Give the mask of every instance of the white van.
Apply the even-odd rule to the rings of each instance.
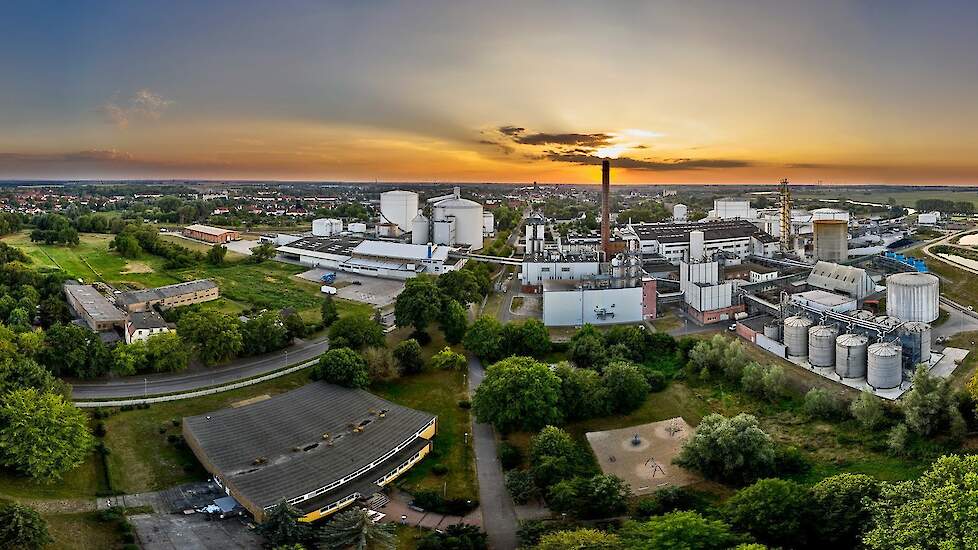
[[[334,286],[323,285],[321,288],[321,292],[326,294],[329,295],[335,295],[337,294],[337,290]]]

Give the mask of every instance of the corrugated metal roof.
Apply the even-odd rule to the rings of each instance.
[[[216,227],[198,224],[192,224],[185,227],[184,229],[203,233],[217,236],[222,235],[226,233],[238,231],[237,230],[220,228]]]
[[[152,301],[194,292],[197,292],[217,287],[216,283],[210,280],[204,279],[196,280],[149,289],[121,292],[115,299],[120,303],[126,305]]]
[[[352,254],[362,256],[370,256],[418,261],[429,258],[427,245],[365,240],[353,249]],[[448,258],[449,247],[437,245],[432,245],[430,259],[444,261]]]

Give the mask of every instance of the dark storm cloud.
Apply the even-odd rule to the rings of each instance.
[[[657,171],[677,171],[706,169],[739,168],[751,166],[751,162],[742,160],[722,159],[680,159],[648,160],[623,157],[615,159],[610,159],[614,167],[638,170]],[[569,153],[564,153],[556,151],[550,151],[544,157],[552,161],[585,165],[598,165],[605,159],[591,154]]]
[[[609,144],[612,136],[602,133],[587,134],[577,133],[534,133],[536,134],[521,135],[513,139],[518,143],[528,145],[556,145],[589,147],[594,148]]]
[[[525,128],[514,126],[502,126],[497,129],[501,133],[508,136],[515,136],[521,134],[525,132]]]

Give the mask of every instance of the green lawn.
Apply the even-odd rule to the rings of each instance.
[[[107,523],[98,521],[96,513],[87,512],[68,514],[52,514],[44,516],[48,524],[49,532],[54,540],[54,544],[45,547],[54,550],[104,550],[122,547],[122,539],[119,531],[115,523]]]
[[[101,459],[93,452],[84,463],[77,468],[66,473],[63,479],[49,483],[42,483],[8,469],[0,469],[0,498],[8,497],[14,499],[58,499],[91,498],[100,490],[105,488],[103,470],[101,466]]]

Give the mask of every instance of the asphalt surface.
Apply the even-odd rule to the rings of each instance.
[[[101,381],[72,382],[72,399],[77,400],[132,398],[197,390],[217,385],[226,384],[261,375],[316,358],[327,350],[328,342],[324,338],[316,341],[297,340],[295,344],[283,350],[269,354],[234,361],[229,364],[187,372],[156,374]]]
[[[502,467],[498,459],[494,429],[490,424],[473,422],[473,443],[475,454],[480,496],[480,505],[483,516],[483,527],[487,534],[490,547],[495,550],[514,550],[517,546],[517,517],[513,502],[505,486],[505,479]],[[474,357],[470,357],[468,365],[469,371],[469,389],[472,394],[484,378],[484,369],[480,361]]]

